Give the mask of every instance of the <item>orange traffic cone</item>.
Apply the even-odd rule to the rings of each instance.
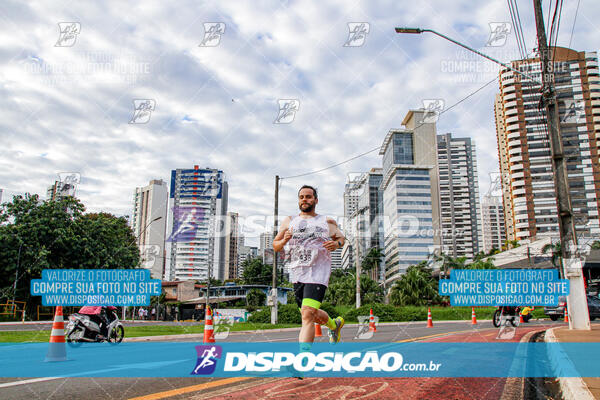
[[[430,308],[428,308],[428,313],[427,324],[427,328],[431,328],[433,327],[432,316]]]
[[[474,325],[478,324],[477,323],[476,316],[476,314],[473,306],[472,309],[472,320],[471,324]]]
[[[215,342],[213,326],[213,318],[212,311],[210,307],[207,307],[207,311],[205,320],[204,333],[204,337],[203,339],[204,343],[213,343]]]
[[[569,321],[568,310],[566,306],[565,309],[564,322],[568,323]]]
[[[519,323],[525,323],[523,316],[521,311],[519,311]]]
[[[315,323],[315,337],[321,337],[323,336],[322,332],[321,325],[317,323]]]
[[[376,326],[374,320],[373,310],[371,308],[370,311],[369,327],[369,331],[375,332],[377,331]]]
[[[51,332],[48,351],[45,360],[47,362],[62,361],[66,361],[66,349],[64,329],[64,324],[62,306],[57,306]]]

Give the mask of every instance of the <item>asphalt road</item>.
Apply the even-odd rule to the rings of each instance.
[[[142,400],[173,398],[181,399],[230,398],[260,399],[265,398],[320,398],[323,393],[329,394],[325,398],[397,398],[401,395],[406,398],[421,398],[427,393],[433,394],[428,398],[435,398],[434,393],[444,394],[440,398],[463,398],[467,399],[498,398],[505,386],[506,379],[502,378],[312,378],[301,381],[293,378],[189,378],[32,378],[0,378],[0,399],[62,399],[130,399],[138,397]],[[497,331],[489,321],[480,321],[478,325],[472,326],[469,321],[434,323],[434,328],[427,328],[424,322],[381,324],[371,338],[355,339],[359,327],[347,326],[342,330],[342,341],[389,342],[422,341],[451,341],[455,342],[476,341],[486,342],[494,341]],[[298,329],[280,331],[232,332],[223,342],[274,342],[297,341]],[[546,329],[565,323],[543,320],[521,325],[514,340],[518,340],[527,332]],[[324,336],[315,341],[327,341],[326,329],[323,329]],[[181,342],[198,340],[177,339]]]

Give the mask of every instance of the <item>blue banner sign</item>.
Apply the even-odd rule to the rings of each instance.
[[[438,287],[440,295],[449,296],[452,307],[453,306],[557,306],[560,296],[565,296],[569,294],[569,281],[565,279],[559,279],[557,270],[552,269],[546,270],[518,269],[490,270],[470,270],[456,269],[451,272],[450,279],[440,279]]]
[[[150,297],[161,295],[161,279],[151,279],[150,271],[145,269],[60,269],[48,269],[42,271],[42,279],[32,279],[30,285],[31,296],[42,296],[42,305],[47,306],[131,306],[150,305]]]

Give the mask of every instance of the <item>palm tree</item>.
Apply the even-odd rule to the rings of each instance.
[[[542,249],[542,254],[547,254],[545,253],[551,252],[551,256],[553,257],[551,259],[552,265],[556,268],[560,267],[558,262],[561,256],[562,252],[562,247],[560,242],[553,243],[555,244],[550,243],[546,244]]]
[[[380,260],[383,255],[383,253],[381,249],[377,247],[372,247],[374,248],[370,248],[363,260],[361,267],[362,272],[367,272],[373,269],[374,267],[376,271]]]
[[[426,267],[426,260],[416,265],[410,266],[405,273],[392,287],[390,297],[391,303],[397,306],[412,305],[424,305],[431,302],[437,302],[440,298],[435,286],[435,280],[432,278],[430,269]]]

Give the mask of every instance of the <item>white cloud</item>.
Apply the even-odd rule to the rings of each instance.
[[[496,67],[433,35],[396,35],[394,26],[430,27],[508,62],[517,55],[514,35],[503,48],[484,48],[489,35],[488,22],[511,21],[504,1],[478,4],[466,0],[459,2],[272,2],[267,4],[252,2],[167,3],[153,0],[136,7],[117,1],[56,6],[42,2],[6,4],[2,6],[0,40],[0,100],[4,116],[0,124],[4,147],[0,152],[0,187],[13,192],[33,192],[43,194],[61,171],[79,171],[83,175],[79,195],[89,210],[130,214],[133,189],[153,179],[170,179],[170,170],[196,164],[224,169],[230,183],[229,209],[243,215],[272,214],[274,175],[287,176],[320,169],[380,145],[389,128],[399,128],[408,109],[422,106],[422,99],[442,98],[448,107],[496,76]],[[486,193],[489,172],[498,169],[493,107],[497,84],[493,84],[439,118],[438,132],[473,137],[477,142],[481,192]],[[296,189],[304,182],[320,188],[320,211],[341,215],[345,173],[382,165],[377,152],[344,165],[312,176],[282,182],[280,208],[283,215],[296,212]],[[598,9],[585,2],[581,4],[572,47],[589,51],[596,47]],[[74,47],[53,47],[58,37],[58,22],[79,21],[82,27]],[[133,115],[133,99],[152,99],[157,102],[148,124],[128,124]],[[292,124],[272,124],[278,113],[278,99],[299,99],[300,108]],[[362,47],[342,47],[348,36],[348,22],[368,22],[371,28]],[[204,22],[225,22],[226,29],[218,47],[198,47],[204,36]],[[535,27],[530,3],[520,9],[528,47],[533,48]],[[574,10],[565,10],[558,42],[568,44]],[[483,69],[481,74],[472,74],[468,68]]]

